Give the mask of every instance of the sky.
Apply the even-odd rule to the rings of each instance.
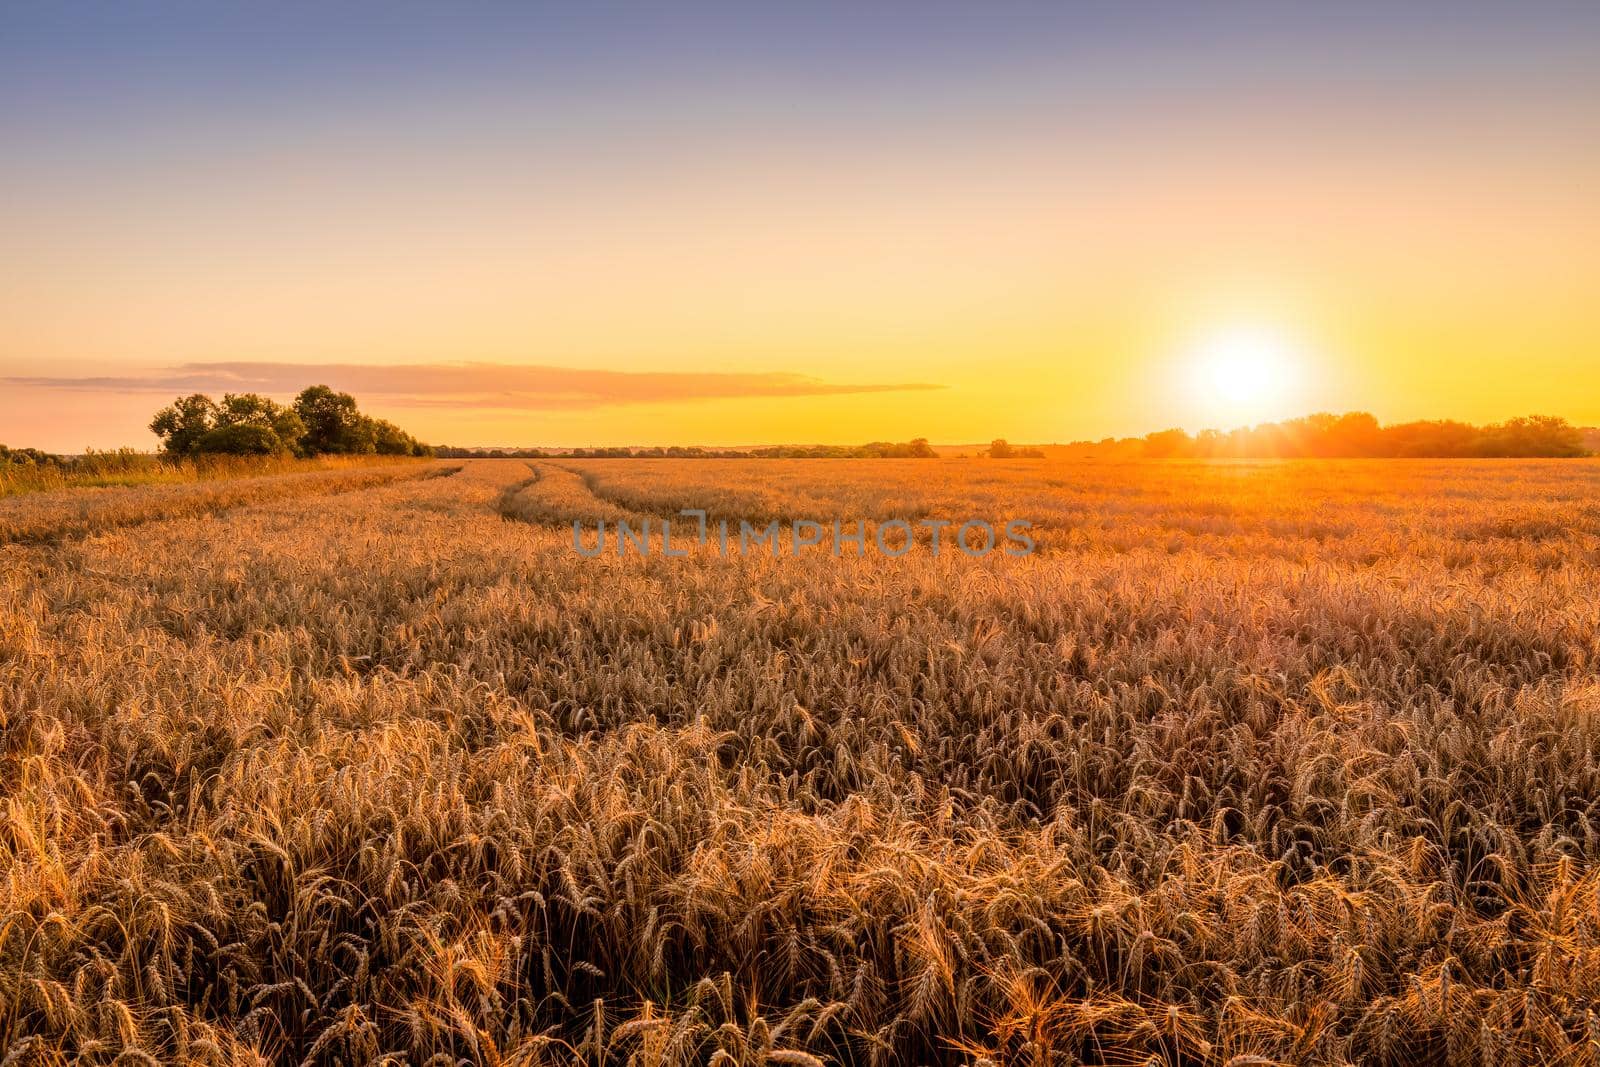
[[[741,444],[895,439],[1056,441],[1239,424],[1324,410],[1369,410],[1385,421],[1444,416],[1483,422],[1539,412],[1600,425],[1600,4],[963,4],[653,5],[52,3],[0,0],[0,443],[57,450],[153,445],[149,417],[180,392],[263,392],[281,399],[323,381],[430,442],[460,445]]]

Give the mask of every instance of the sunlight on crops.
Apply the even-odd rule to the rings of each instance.
[[[1600,1018],[1600,462],[1011,463],[978,461],[630,461],[432,464],[13,497],[0,502],[0,1051],[11,1062],[635,1063],[1596,1062]],[[666,517],[691,506],[730,519],[1026,518],[1036,526],[1034,555],[793,556],[576,557],[570,523]]]

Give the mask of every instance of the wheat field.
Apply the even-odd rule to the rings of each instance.
[[[19,495],[0,502],[0,1063],[542,1064],[1600,1063],[1600,462],[573,461],[422,463],[258,478]],[[735,520],[1029,519],[1039,546],[1032,554],[734,555],[695,544],[685,557],[574,553],[571,523],[671,518],[684,507]]]

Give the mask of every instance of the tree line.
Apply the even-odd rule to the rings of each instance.
[[[992,459],[1036,459],[1045,458],[1045,454],[1041,449],[1034,447],[1019,447],[1011,445],[1007,440],[1002,438],[993,440],[989,448],[980,454]]]
[[[770,458],[830,459],[845,458],[902,458],[935,459],[938,455],[926,438],[917,438],[907,442],[872,442],[857,446],[836,446],[824,445],[802,446],[785,445],[742,449],[710,449],[699,446],[611,447],[578,448],[565,450],[533,448],[511,449],[494,449],[439,446],[433,452],[440,458],[701,458],[709,459]]]
[[[1454,420],[1425,420],[1383,425],[1369,412],[1324,413],[1227,431],[1205,430],[1193,435],[1181,429],[1168,429],[1139,437],[1109,438],[1050,447],[1053,454],[1099,458],[1433,458],[1578,457],[1600,453],[1600,429],[1581,429],[1556,416],[1529,416],[1481,426]],[[858,446],[776,446],[740,449],[713,449],[697,446],[554,448],[494,448],[438,447],[433,453],[444,458],[889,458],[939,458],[926,438],[904,442],[872,442]],[[1021,447],[998,438],[977,455],[995,459],[1039,459],[1048,454],[1037,447]]]
[[[290,405],[282,405],[256,393],[225,394],[219,403],[201,392],[179,398],[156,414],[149,427],[161,440],[164,452],[175,457],[210,454],[311,456],[329,454],[431,455],[433,450],[392,423],[363,414],[351,394],[335,391],[324,384],[305,388]]]
[[[32,447],[11,448],[0,443],[0,466],[13,465],[20,466],[43,465],[53,464],[59,462],[59,457]]]
[[[1107,438],[1097,442],[1079,441],[1065,446],[1068,454],[1115,458],[1410,458],[1577,457],[1588,455],[1597,447],[1590,435],[1559,417],[1531,416],[1480,426],[1453,420],[1426,420],[1384,425],[1368,412],[1325,413],[1228,431],[1206,430],[1192,435],[1181,429],[1168,429],[1136,438]]]

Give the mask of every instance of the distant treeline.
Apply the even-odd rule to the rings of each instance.
[[[313,456],[330,454],[431,455],[431,449],[390,422],[362,414],[353,396],[319,384],[304,389],[290,405],[281,405],[256,393],[225,394],[220,402],[200,393],[179,398],[156,414],[149,428],[162,440],[164,452],[172,456],[192,456],[208,454]]]
[[[0,443],[0,466],[15,465],[13,466],[56,465],[62,462],[61,457],[33,448],[10,448]]]
[[[697,446],[615,447],[582,448],[565,450],[547,449],[495,449],[436,446],[432,453],[441,458],[692,458],[719,459],[760,458],[836,459],[841,458],[899,458],[934,459],[939,457],[925,437],[905,442],[873,442],[858,446],[775,446],[746,449],[709,449]]]
[[[147,480],[149,476],[176,465],[167,457],[129,448],[110,450],[89,449],[78,455],[59,455],[32,448],[11,448],[0,443],[0,497],[19,489],[57,488],[73,484],[106,484]]]
[[[1600,429],[1581,429],[1558,417],[1533,416],[1482,426],[1451,420],[1432,420],[1383,425],[1370,413],[1321,414],[1227,431],[1207,430],[1193,435],[1176,428],[1139,437],[1111,438],[1038,448],[1015,446],[1000,438],[976,454],[994,459],[1037,459],[1047,455],[1104,458],[1417,458],[1576,457],[1600,453]],[[480,448],[436,446],[432,454],[444,458],[696,458],[713,459],[768,458],[832,459],[849,458],[939,458],[926,438],[903,442],[873,442],[858,446],[776,446],[740,449],[716,449],[694,446],[555,448]]]
[[[1578,457],[1591,454],[1597,446],[1592,431],[1584,431],[1557,417],[1535,416],[1482,426],[1450,420],[1415,421],[1384,426],[1370,413],[1356,412],[1339,415],[1325,413],[1225,432],[1208,429],[1193,436],[1180,429],[1165,430],[1137,438],[1107,438],[1097,442],[1077,441],[1063,447],[1067,455],[1106,458],[1360,458]]]

